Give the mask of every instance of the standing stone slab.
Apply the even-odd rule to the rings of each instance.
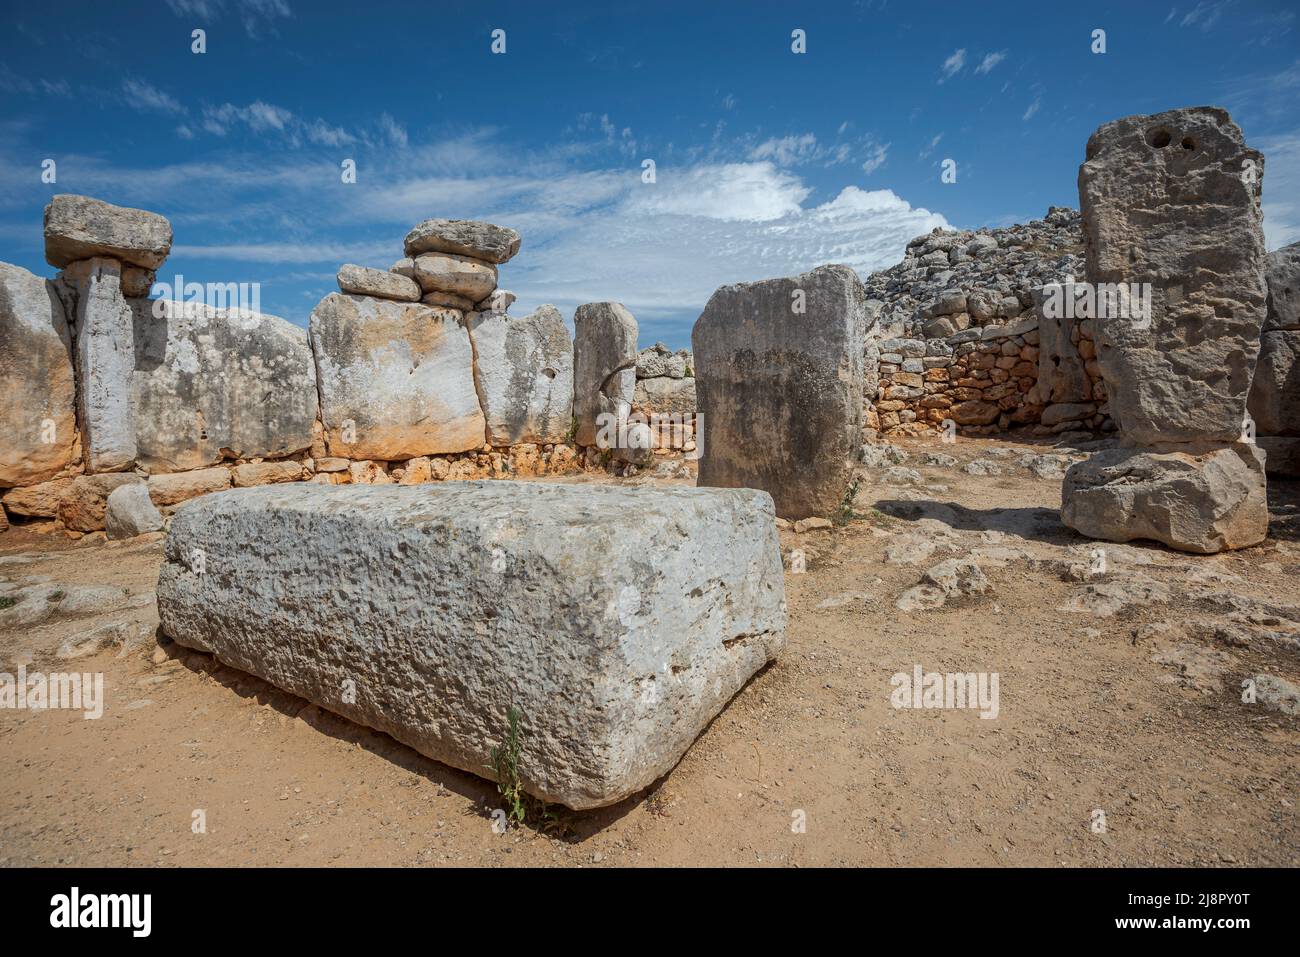
[[[864,348],[866,329],[865,293],[857,274],[847,266],[831,265],[794,277],[721,287],[712,295],[692,333],[696,388],[703,433],[698,485],[759,488],[772,494],[778,515],[790,519],[831,515],[842,502],[861,442]]]
[[[426,454],[458,452],[481,448],[485,441],[485,422],[474,385],[472,347],[462,314],[417,304],[335,293],[321,301],[310,316],[309,329],[316,365],[322,417],[331,455],[355,459],[402,460]]]
[[[132,300],[136,361],[131,393],[138,461],[152,472],[172,472],[202,468],[229,458],[280,457],[310,448],[318,407],[315,367],[306,331],[280,318],[242,310],[219,310],[200,303],[181,304],[167,300]]]
[[[1284,436],[1300,436],[1300,330],[1279,330],[1265,332],[1261,338],[1261,351],[1255,371],[1249,402],[1249,411],[1259,435]]]
[[[634,317],[621,303],[600,302],[580,305],[574,314],[574,415],[577,421],[576,441],[579,446],[595,446],[603,425],[610,421],[600,417],[627,415],[635,398],[638,326]]]
[[[1265,331],[1286,330],[1300,330],[1300,241],[1270,253],[1266,260],[1266,279],[1268,287],[1268,301]]]
[[[491,751],[506,735],[512,707],[521,721],[519,777],[530,794],[577,809],[607,806],[639,791],[673,768],[694,739],[749,678],[782,650],[786,617],[781,563],[771,498],[758,491],[577,486],[501,481],[412,486],[275,486],[218,493],[180,505],[170,526],[157,591],[162,628],[177,641],[392,737],[437,760],[478,775],[490,775]]]
[[[32,485],[52,478],[72,462],[76,437],[74,372],[71,353],[71,339],[62,304],[50,282],[16,266],[0,262],[0,488]]]
[[[82,430],[83,452],[88,472],[110,472],[123,470],[132,464],[137,454],[136,435],[131,407],[131,385],[135,362],[133,310],[121,292],[120,265],[115,259],[96,258],[75,263],[61,274],[62,280],[71,288],[76,304],[75,366],[76,370],[78,419]]]
[[[172,241],[172,228],[167,219],[156,213],[109,204],[86,196],[62,194],[55,196],[45,210],[44,226],[46,259],[52,266],[63,267],[77,261],[101,257],[109,257],[146,270],[156,270],[168,256]]]
[[[470,313],[467,320],[475,355],[475,382],[487,423],[488,443],[499,448],[524,443],[563,443],[571,428],[573,397],[573,345],[563,318],[556,308],[546,304],[531,315],[517,318],[501,313]]]
[[[415,257],[423,253],[434,252],[465,256],[495,264],[501,264],[512,258],[519,251],[521,240],[519,233],[512,229],[478,221],[431,219],[416,225],[405,238],[404,250],[407,257]]]
[[[1111,413],[1126,440],[1141,445],[1208,440],[1231,442],[1240,435],[1265,312],[1264,245],[1260,199],[1264,157],[1245,145],[1241,131],[1222,109],[1199,107],[1121,119],[1101,126],[1090,138],[1079,176],[1087,275],[1090,283],[1150,283],[1151,303],[1149,322],[1125,317],[1103,317],[1096,322],[1098,359],[1106,384]]]

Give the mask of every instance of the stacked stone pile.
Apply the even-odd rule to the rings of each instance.
[[[656,451],[663,454],[675,448],[692,451],[696,448],[694,435],[696,406],[695,380],[692,354],[684,349],[674,352],[664,343],[656,343],[638,353],[636,365],[636,382],[634,392],[634,411],[648,417],[655,416],[674,427],[655,429]]]
[[[1264,456],[1245,430],[1247,407],[1266,311],[1267,290],[1261,203],[1263,156],[1245,145],[1243,135],[1224,110],[1201,107],[1126,118],[1102,125],[1089,140],[1078,180],[1086,241],[1086,275],[1089,283],[1149,283],[1152,288],[1149,316],[1114,315],[1097,320],[1098,355],[1123,446],[1099,453],[1068,471],[1063,486],[1062,522],[1088,536],[1113,541],[1153,539],[1182,550],[1205,553],[1254,545],[1266,537],[1268,525]]]
[[[1090,321],[1059,320],[1043,314],[1041,288],[1083,275],[1080,214],[1068,208],[1052,207],[1043,220],[994,230],[933,232],[910,241],[902,263],[867,278],[868,309],[877,316],[876,335],[867,340],[867,438],[877,433],[924,434],[940,431],[946,419],[955,422],[965,434],[991,434],[1016,425],[1034,425],[1037,435],[1084,428],[1108,428],[1104,386],[1096,360]]]

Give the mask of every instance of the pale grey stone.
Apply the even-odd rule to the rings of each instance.
[[[116,488],[107,496],[105,519],[106,538],[114,540],[130,538],[150,532],[161,530],[163,526],[163,517],[150,499],[148,486],[142,482],[130,482]]]
[[[437,252],[466,256],[500,265],[512,258],[519,250],[521,237],[515,230],[483,222],[459,220],[431,219],[418,224],[407,235],[404,246],[407,257],[414,257],[427,252]]]
[[[1205,554],[1255,545],[1266,538],[1268,527],[1264,456],[1256,446],[1242,443],[1226,446],[1210,444],[1155,449],[1122,447],[1099,452],[1067,470],[1062,489],[1062,523],[1089,537],[1116,542],[1150,539],[1183,551]]]
[[[614,418],[629,413],[634,400],[638,329],[636,320],[622,304],[614,302],[580,304],[574,314],[574,414],[577,424],[576,441],[579,446],[595,446],[601,430]]]
[[[508,317],[504,312],[472,313],[466,318],[475,357],[475,382],[486,422],[488,442],[493,446],[502,447],[523,443],[564,443],[572,424],[574,374],[572,342],[562,316],[554,306],[544,305],[528,317]]]
[[[287,456],[310,447],[319,406],[314,362],[306,330],[278,317],[237,309],[218,309],[199,303],[179,303],[168,300],[132,300],[136,363],[130,390],[138,461],[152,472],[175,472],[211,466],[225,458],[261,458]]]
[[[698,476],[700,486],[761,488],[773,494],[779,516],[792,520],[834,514],[841,504],[861,447],[866,329],[865,293],[856,273],[846,266],[832,264],[799,276],[721,287],[712,295],[692,333],[698,408],[703,417],[703,441]],[[904,355],[925,356],[925,342],[918,341],[919,352],[898,348]]]
[[[78,417],[87,472],[110,472],[126,469],[134,462],[137,453],[136,434],[131,403],[131,387],[135,364],[135,343],[133,311],[121,291],[120,262],[109,257],[78,261],[62,272],[60,281],[66,284],[75,303],[76,327],[75,359]]]
[[[32,485],[52,478],[72,463],[76,434],[75,405],[75,377],[71,352],[71,338],[62,303],[50,282],[16,266],[0,262],[0,488]]]
[[[497,270],[495,266],[464,256],[436,253],[425,253],[414,258],[415,279],[424,293],[443,293],[462,298],[472,304],[485,300],[495,289],[497,284]]]
[[[492,481],[400,486],[273,486],[208,495],[179,506],[170,527],[157,591],[162,630],[176,641],[401,741],[427,756],[478,775],[491,775],[491,750],[503,742],[513,708],[520,722],[519,776],[528,792],[579,810],[613,804],[646,787],[673,768],[690,744],[739,689],[783,648],[786,617],[781,561],[771,499],[760,491],[598,486]]]
[[[344,264],[338,271],[336,278],[341,291],[401,301],[416,302],[421,298],[422,292],[420,287],[414,279],[393,271],[385,271],[352,264]]]
[[[322,418],[331,455],[354,459],[403,460],[422,455],[457,452],[483,447],[486,436],[485,422],[474,384],[472,345],[461,314],[417,304],[337,293],[324,298],[311,313],[309,328],[316,367]]]
[[[168,256],[172,241],[172,228],[167,219],[158,214],[138,209],[115,206],[90,197],[60,193],[45,207],[44,230],[46,259],[52,266],[63,267],[77,261],[106,256],[147,270],[156,270]]]
[[[1264,331],[1283,330],[1300,330],[1300,241],[1273,252],[1266,257],[1266,278],[1268,289],[1267,315]]]
[[[646,414],[669,415],[686,417],[694,414],[697,410],[696,383],[695,378],[679,378],[658,377],[638,380],[635,385],[633,405],[636,410]]]
[[[1150,320],[1121,316],[1096,319],[1098,360],[1107,388],[1111,413],[1126,441],[1135,444],[1213,440],[1231,443],[1240,435],[1265,312],[1264,245],[1260,199],[1264,157],[1245,145],[1241,131],[1223,109],[1196,107],[1121,119],[1102,125],[1089,139],[1079,181],[1089,283],[1151,283]],[[1242,175],[1253,164],[1259,176]]]

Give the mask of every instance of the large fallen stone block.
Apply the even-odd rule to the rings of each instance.
[[[72,292],[76,306],[76,338],[74,347],[77,388],[77,405],[86,467],[88,472],[111,472],[126,469],[135,461],[137,447],[131,396],[135,359],[134,312],[121,290],[121,265],[113,258],[96,258],[77,262],[61,273],[60,279]]]
[[[137,484],[146,490],[145,479],[133,473],[114,473],[76,476],[68,485],[58,503],[57,516],[67,528],[84,533],[105,529],[105,520],[109,497],[115,490],[129,484]]]
[[[1079,177],[1087,278],[1091,285],[1136,286],[1140,296],[1126,307],[1111,300],[1095,324],[1098,360],[1106,385],[1111,413],[1127,442],[1144,445],[1209,440],[1231,443],[1240,435],[1265,313],[1264,247],[1261,204],[1263,155],[1246,146],[1240,129],[1221,108],[1198,107],[1124,118],[1103,125],[1090,137]],[[1140,308],[1143,285],[1149,284],[1149,309]]]
[[[0,488],[31,485],[51,479],[72,462],[76,440],[75,385],[70,333],[62,304],[50,282],[16,266],[0,262]]]
[[[634,399],[636,376],[638,326],[634,317],[622,304],[614,302],[598,302],[579,305],[574,316],[574,416],[577,422],[576,441],[579,446],[594,446],[604,430],[608,435],[611,422],[629,413]],[[618,443],[610,441],[607,447],[616,448]]]
[[[77,261],[101,257],[108,257],[148,270],[156,270],[168,256],[172,241],[172,229],[168,220],[159,214],[137,209],[117,206],[86,196],[62,194],[55,196],[45,210],[44,228],[46,261],[60,268]]]
[[[698,406],[704,435],[697,484],[704,486],[760,488],[771,493],[779,516],[790,519],[831,515],[843,501],[861,442],[866,317],[865,292],[857,275],[849,266],[831,265],[794,277],[720,287],[711,297],[692,333]]]
[[[516,318],[501,312],[470,313],[467,320],[475,356],[475,380],[487,425],[489,443],[500,448],[524,443],[544,444],[564,442],[571,428],[573,397],[573,345],[563,319],[557,308],[546,304],[530,315]]]
[[[137,355],[131,386],[131,401],[138,461],[152,472],[172,472],[202,468],[229,458],[280,457],[310,448],[318,407],[315,366],[306,330],[278,317],[238,309],[220,310],[198,303],[132,300]]]
[[[143,482],[127,482],[114,489],[107,497],[104,524],[107,538],[111,540],[127,539],[163,529],[163,517],[151,500],[147,485]]]
[[[407,257],[416,257],[422,253],[433,252],[465,256],[499,265],[512,258],[520,248],[521,237],[515,230],[483,222],[459,220],[431,219],[418,224],[406,235],[404,249]]]
[[[530,794],[577,809],[607,806],[635,793],[665,774],[737,691],[783,648],[786,616],[781,561],[771,498],[758,491],[584,486],[490,481],[411,486],[276,486],[219,493],[182,504],[171,521],[157,592],[162,628],[175,640],[405,743],[434,760],[489,777],[492,749],[504,741],[512,708],[520,720],[519,778]]]
[[[341,290],[346,293],[352,293],[402,301],[419,301],[422,293],[418,284],[411,278],[391,270],[385,271],[352,264],[343,264],[338,271],[336,279]]]
[[[1089,537],[1114,542],[1150,539],[1184,551],[1205,554],[1251,546],[1263,541],[1269,528],[1263,453],[1254,445],[1239,443],[1228,445],[1188,445],[1178,449],[1118,448],[1098,452],[1067,470],[1062,489],[1062,523]]]
[[[321,402],[321,415],[331,455],[354,459],[403,460],[422,455],[457,452],[483,447],[487,432],[474,383],[472,347],[462,314],[423,305],[334,293],[322,300],[311,314],[309,325]]]

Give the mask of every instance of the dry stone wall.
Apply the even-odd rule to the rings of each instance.
[[[618,396],[631,408],[637,359],[635,319],[618,303],[589,304],[579,314],[618,317],[626,335],[611,339],[604,325],[580,322],[593,333],[575,347],[559,311],[549,305],[526,317],[508,315],[515,295],[497,286],[499,270],[520,248],[516,231],[489,223],[435,219],[419,223],[406,237],[402,257],[387,271],[346,263],[337,271],[339,288],[315,307],[307,329],[233,304],[146,298],[171,247],[172,229],[164,217],[79,196],[60,195],[46,209],[46,259],[61,270],[52,281],[0,263],[0,531],[14,518],[77,536],[106,529],[115,536],[147,530],[155,520],[140,498],[165,513],[185,500],[229,488],[306,481],[322,484],[382,484],[557,474],[588,466],[626,470],[666,447],[637,452],[575,444],[575,365],[599,366],[613,347],[627,380]],[[693,388],[655,386],[645,408],[694,409]],[[690,357],[670,354],[650,383],[683,381]],[[609,376],[592,373],[587,406],[611,409]],[[112,497],[124,484],[140,488]]]

